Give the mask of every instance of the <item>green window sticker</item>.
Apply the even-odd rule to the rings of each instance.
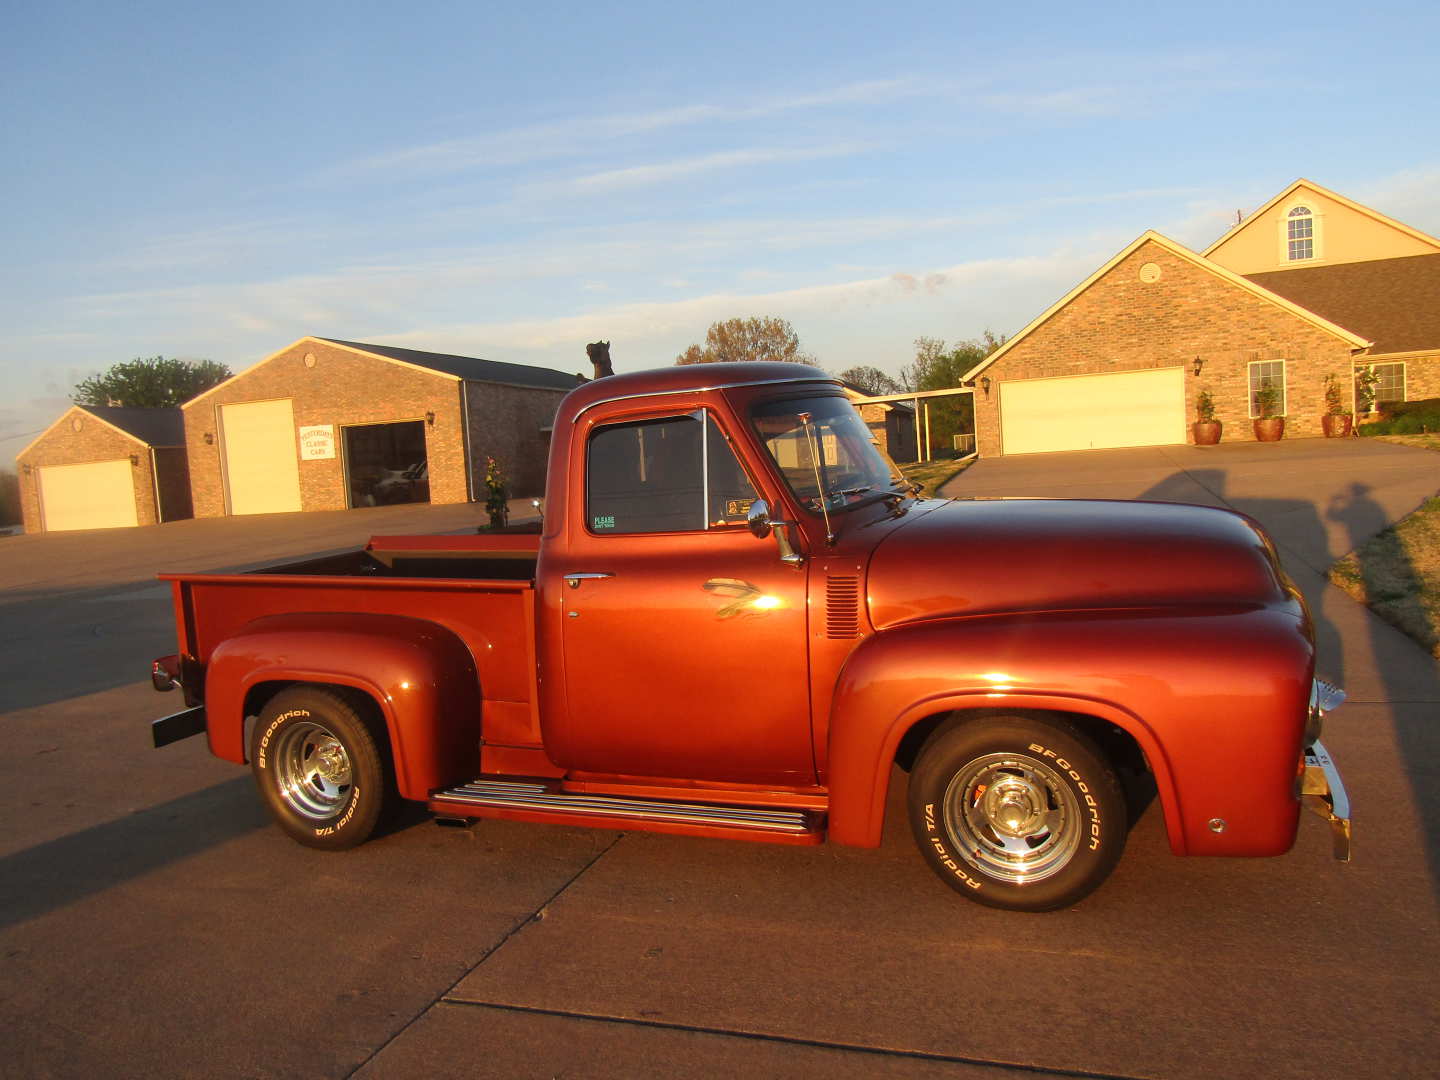
[[[615,528],[615,519],[613,515],[601,515],[595,516],[592,520],[592,528],[596,530]]]

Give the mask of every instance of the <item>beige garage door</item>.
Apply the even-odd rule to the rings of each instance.
[[[1185,413],[1183,369],[1179,367],[1098,375],[1002,382],[1000,403],[1003,453],[1010,454],[1174,444],[1185,442]]]
[[[136,526],[138,521],[134,490],[133,467],[127,459],[83,464],[41,467],[38,471],[43,527],[47,532]]]
[[[299,511],[301,507],[295,427],[291,399],[221,406],[220,414],[227,512],[236,515]]]

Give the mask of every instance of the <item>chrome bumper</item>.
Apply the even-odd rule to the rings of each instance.
[[[1331,827],[1334,858],[1349,862],[1351,854],[1351,824],[1349,799],[1338,769],[1320,740],[1323,717],[1342,703],[1346,695],[1341,689],[1321,680],[1313,680],[1309,707],[1309,715],[1305,735],[1304,764],[1298,784],[1298,792],[1303,806],[1327,820]]]

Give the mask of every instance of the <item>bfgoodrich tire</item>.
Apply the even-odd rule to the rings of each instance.
[[[250,762],[263,801],[281,828],[299,843],[318,848],[336,850],[353,847],[368,839],[394,800],[385,758],[372,731],[354,707],[341,694],[319,687],[297,687],[279,693],[266,705],[252,731]]]
[[[1053,910],[1075,903],[1099,886],[1113,869],[1123,850],[1127,827],[1126,803],[1115,773],[1097,747],[1073,725],[1057,717],[1008,716],[979,718],[938,728],[922,747],[909,782],[909,809],[912,828],[921,852],[940,878],[967,898],[994,907],[1033,912]]]

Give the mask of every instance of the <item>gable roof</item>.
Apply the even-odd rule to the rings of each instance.
[[[438,372],[466,380],[555,389],[573,389],[578,383],[576,376],[554,369],[447,354],[441,354],[389,346],[384,346],[333,339],[318,338],[317,340]]]
[[[962,383],[970,381],[1006,354],[1147,242],[1154,243],[1176,256],[1236,287],[1274,305],[1328,333],[1337,337],[1356,350],[1368,347],[1372,342],[1312,311],[1199,255],[1180,244],[1152,230],[1147,230],[976,366],[962,376]]]
[[[571,390],[584,380],[573,374],[566,374],[554,369],[445,354],[317,337],[308,334],[180,405],[182,409],[187,409],[215,392],[301,344],[310,341],[328,344],[390,362],[427,371],[457,381],[476,381],[537,388]]]
[[[1291,269],[1248,275],[1249,280],[1339,324],[1375,340],[1371,352],[1381,354],[1440,349],[1440,253],[1361,262]]]
[[[57,419],[16,454],[17,460],[25,455],[74,413],[81,411],[145,447],[181,447],[185,446],[183,414],[179,406],[154,408],[78,405],[71,404]]]
[[[1348,198],[1323,186],[1303,178],[1299,178],[1236,225],[1231,227],[1200,254],[1206,258],[1252,224],[1260,221],[1278,205],[1290,199],[1299,188],[1306,188],[1355,212],[1394,229],[1410,237],[1440,250],[1440,240]]]
[[[149,445],[156,447],[176,447],[185,445],[183,414],[178,406],[153,408],[81,405],[77,407]]]

